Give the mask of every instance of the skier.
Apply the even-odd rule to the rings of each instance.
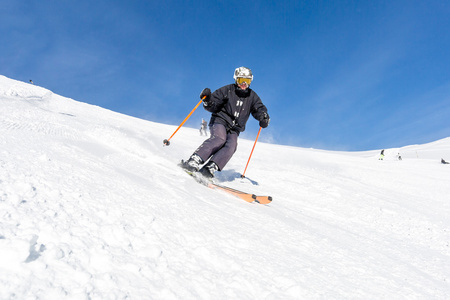
[[[206,120],[202,119],[202,121],[200,129],[199,129],[201,137],[203,135],[203,131],[206,137],[207,135],[207,124]]]
[[[201,144],[194,152],[187,161],[182,161],[181,167],[191,172],[198,172],[207,178],[213,178],[215,171],[221,171],[232,157],[237,148],[237,142],[239,134],[244,131],[250,114],[259,122],[260,127],[265,128],[269,125],[270,120],[266,107],[262,102],[258,95],[249,87],[253,79],[252,71],[248,68],[244,67],[235,68],[234,77],[235,83],[221,87],[212,93],[210,89],[206,88],[201,92],[200,97],[203,101],[204,108],[212,114],[209,124],[210,130],[210,137]]]
[[[384,151],[386,150],[383,149],[380,154],[379,160],[384,160]]]

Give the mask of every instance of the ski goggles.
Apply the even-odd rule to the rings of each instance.
[[[246,83],[249,87],[250,85],[252,80],[253,79],[249,78],[238,77],[237,79],[236,77],[236,82],[238,85],[242,85],[240,84]]]

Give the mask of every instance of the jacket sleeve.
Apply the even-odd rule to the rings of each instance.
[[[263,119],[264,115],[264,113],[267,113],[267,109],[265,105],[262,102],[258,95],[255,92],[255,97],[254,97],[252,106],[251,111],[252,116],[257,120],[260,121]]]
[[[219,89],[218,89],[212,93],[210,98],[208,102],[203,102],[203,107],[208,111],[214,113],[219,112],[226,103],[227,103],[228,99],[228,90],[229,90],[228,86],[225,86]]]

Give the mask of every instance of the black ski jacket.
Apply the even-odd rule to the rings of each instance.
[[[203,104],[206,110],[212,113],[212,116],[209,125],[210,127],[215,123],[219,123],[224,125],[228,131],[234,131],[238,134],[244,131],[247,122],[249,118],[250,114],[258,121],[262,120],[267,110],[259,97],[252,89],[248,88],[245,91],[240,89],[234,84],[230,84],[218,89],[212,93],[210,99]]]

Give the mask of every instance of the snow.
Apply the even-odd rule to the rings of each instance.
[[[197,129],[183,127],[171,140],[171,146],[163,147],[162,141],[173,133],[176,127],[142,120],[59,96],[46,89],[0,76],[0,299],[450,299],[450,165],[440,164],[440,158],[450,160],[450,138],[423,145],[415,145],[385,150],[385,161],[378,160],[381,149],[364,152],[341,152],[299,148],[258,142],[244,179],[240,179],[254,141],[240,139],[238,151],[223,171],[217,175],[221,184],[263,195],[271,195],[274,200],[270,205],[249,204],[233,196],[201,186],[176,166],[179,161],[188,157],[203,140]]]

